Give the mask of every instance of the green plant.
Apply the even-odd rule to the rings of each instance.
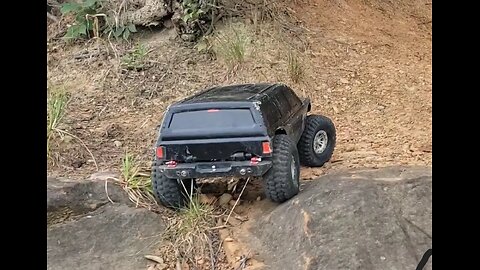
[[[294,53],[290,51],[287,55],[288,73],[291,79],[294,83],[298,83],[303,77],[303,68],[298,58]]]
[[[194,21],[198,20],[201,16],[202,15],[206,13],[206,10],[202,9],[202,1],[196,0],[183,0],[182,4],[184,13],[182,19],[186,24],[190,21]]]
[[[147,206],[147,207],[155,204],[155,200],[153,196],[153,192],[150,179],[148,174],[141,173],[141,169],[136,158],[127,152],[125,152],[125,155],[122,159],[122,168],[121,168],[123,188],[124,188],[128,195],[130,200],[138,205]]]
[[[210,222],[208,219],[211,217],[214,208],[210,205],[201,203],[198,196],[194,195],[195,196],[190,196],[188,205],[180,210],[180,214],[182,218],[183,222],[181,227],[180,225],[181,232],[202,231],[202,229],[207,229]],[[184,187],[188,189],[191,187]]]
[[[86,145],[80,138],[69,132],[59,127],[65,114],[67,106],[70,100],[70,96],[64,87],[47,87],[47,158],[51,160],[51,153],[52,143],[56,141],[57,138],[64,139],[65,137],[70,138],[76,139],[86,150],[90,155],[97,169],[98,167],[95,159],[92,153]]]
[[[216,214],[213,206],[206,204],[202,204],[197,196],[191,196],[187,207],[182,208],[166,229],[164,236],[166,240],[171,242],[171,246],[182,257],[193,265],[195,265],[198,258],[212,258],[216,257],[215,250],[212,245],[212,239],[214,238],[213,231],[215,224],[215,218]]]
[[[116,39],[123,38],[124,40],[128,40],[131,34],[131,33],[135,33],[138,31],[137,30],[134,24],[130,23],[129,24],[123,25],[124,24],[117,25],[110,27],[106,28],[105,31],[106,33],[111,32]]]
[[[51,156],[50,149],[51,151],[51,144],[57,134],[59,134],[59,126],[64,116],[65,112],[69,99],[68,93],[66,92],[64,88],[48,88],[47,91],[47,157]]]
[[[145,64],[146,57],[149,52],[147,47],[143,44],[139,44],[131,51],[124,56],[121,63],[125,68],[138,71],[144,68]]]
[[[223,58],[225,62],[230,69],[234,69],[240,64],[244,62],[249,41],[249,39],[245,32],[240,29],[237,30],[232,28],[230,32],[225,34],[221,34],[216,37],[217,46],[214,46],[214,50],[216,54]]]
[[[212,43],[212,36],[202,36],[199,41],[195,44],[194,48],[196,48],[198,52],[203,53],[212,53],[213,44]]]
[[[80,2],[67,2],[62,4],[60,10],[62,14],[69,14],[71,13],[75,15],[75,23],[69,27],[65,36],[64,37],[68,39],[75,39],[81,37],[90,37],[90,32],[93,31],[95,36],[98,36],[99,27],[100,29],[98,18],[100,16],[106,16],[102,14],[98,14],[98,10],[102,8],[101,1],[103,0],[83,0]]]

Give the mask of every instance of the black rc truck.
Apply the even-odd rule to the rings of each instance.
[[[321,166],[331,158],[336,142],[336,133],[335,126],[329,118],[319,115],[306,115],[311,109],[310,98],[300,99],[291,88],[283,84],[244,84],[210,88],[174,104],[169,107],[160,126],[159,136],[155,146],[156,151],[152,168],[152,184],[154,193],[159,202],[168,207],[177,208],[184,206],[188,197],[190,186],[194,186],[196,178],[227,176],[243,177],[262,176],[266,195],[272,201],[282,203],[299,193],[299,175],[300,165],[315,167]]]

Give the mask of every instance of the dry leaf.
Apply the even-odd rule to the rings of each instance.
[[[143,256],[147,259],[151,260],[160,264],[163,264],[164,263],[163,258],[159,257],[160,256],[148,255]]]

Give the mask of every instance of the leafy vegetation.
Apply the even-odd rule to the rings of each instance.
[[[215,251],[218,250],[212,245],[212,241],[214,232],[212,228],[215,226],[215,220],[218,214],[212,205],[202,204],[197,196],[191,196],[189,200],[188,206],[181,209],[169,225],[164,235],[165,239],[171,243],[170,247],[193,266],[198,267],[197,262],[198,258],[212,258],[216,257]],[[184,187],[188,189],[190,187]]]
[[[204,4],[202,5],[202,1],[194,0],[183,0],[182,4],[184,13],[182,19],[186,24],[190,21],[194,21],[198,20],[201,16],[202,15],[206,13],[206,10],[203,10],[207,8],[209,8]],[[204,9],[201,8],[203,7],[204,5]]]
[[[80,2],[67,2],[62,4],[60,10],[63,15],[72,14],[75,16],[75,21],[73,25],[69,26],[65,38],[69,39],[86,38],[99,37],[101,33],[105,34],[109,36],[111,35],[118,39],[128,40],[132,33],[138,32],[135,25],[131,23],[124,23],[120,22],[115,18],[109,18],[103,11],[102,0],[83,0]]]
[[[134,70],[137,71],[142,69],[145,67],[146,57],[148,53],[149,52],[147,47],[143,44],[139,44],[130,52],[125,55],[122,59],[122,66],[130,70]]]
[[[123,38],[124,40],[128,40],[131,34],[137,32],[137,30],[134,24],[130,23],[126,25],[118,25],[107,27],[104,32],[107,33],[112,33],[114,37],[118,39]]]
[[[62,4],[60,10],[62,14],[73,14],[75,17],[75,23],[68,28],[65,38],[72,39],[83,37],[91,37],[92,32],[98,37],[99,22],[98,17],[99,13],[98,10],[100,10],[102,6],[101,4],[101,0],[84,0],[81,2],[67,2]]]
[[[68,103],[70,100],[70,96],[64,87],[47,87],[47,157],[49,160],[53,160],[51,150],[54,142],[59,142],[58,139],[63,140],[66,138],[74,139],[78,141],[85,149],[91,157],[94,164],[98,170],[98,167],[95,158],[92,153],[84,142],[78,137],[64,129],[60,127],[63,118],[65,114]]]

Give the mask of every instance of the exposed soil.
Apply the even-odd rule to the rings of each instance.
[[[100,169],[118,168],[125,150],[140,155],[148,168],[158,125],[166,107],[174,101],[212,85],[246,82],[284,82],[290,85],[300,94],[308,95],[313,101],[313,112],[325,114],[333,119],[338,131],[338,142],[332,161],[322,168],[310,169],[304,168],[302,174],[306,179],[344,168],[385,166],[395,164],[430,165],[432,158],[431,129],[432,115],[431,6],[425,1],[309,1],[309,4],[292,6],[303,26],[294,33],[277,33],[272,25],[265,23],[255,35],[255,25],[244,25],[251,39],[246,61],[235,74],[229,74],[220,58],[213,61],[208,54],[199,53],[191,44],[181,43],[175,36],[174,30],[139,34],[139,41],[151,48],[147,58],[147,68],[141,71],[119,71],[119,59],[112,55],[106,56],[106,50],[112,50],[106,41],[66,46],[53,41],[47,50],[49,84],[65,86],[72,95],[63,127],[79,137],[93,153]],[[96,170],[91,158],[77,140],[66,140],[57,154],[59,159],[55,166],[49,166],[49,174],[82,178]],[[305,71],[305,78],[297,84],[289,81],[285,53],[300,46],[294,44],[303,44],[302,61]],[[282,42],[283,36],[293,36],[290,43]],[[124,54],[128,44],[117,49],[119,54]],[[220,27],[219,32],[227,31],[230,27]]]

